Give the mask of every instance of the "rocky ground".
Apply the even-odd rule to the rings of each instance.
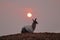
[[[20,33],[16,34],[8,35],[4,36],[0,36],[0,40],[60,40],[60,33],[26,33],[18,34]]]

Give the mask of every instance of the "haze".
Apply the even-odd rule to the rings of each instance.
[[[37,18],[38,23],[39,23],[36,28],[35,31],[36,33],[43,32],[60,32],[60,0],[0,0],[0,37],[2,35],[6,35],[20,33],[23,26],[24,28],[24,25],[31,25],[32,21],[32,18],[35,19],[33,18]],[[25,8],[32,8],[33,13],[32,11],[33,16],[30,18],[27,17],[25,12],[24,11]]]

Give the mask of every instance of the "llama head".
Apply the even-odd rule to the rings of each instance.
[[[36,22],[37,18],[36,18],[31,20],[33,20],[33,23],[38,24],[37,20]]]

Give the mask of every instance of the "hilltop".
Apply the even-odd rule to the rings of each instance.
[[[4,36],[0,36],[0,40],[60,40],[60,33],[21,33],[23,34],[18,33],[16,34],[8,35]]]

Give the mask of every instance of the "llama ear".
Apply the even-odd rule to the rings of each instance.
[[[37,19],[38,18],[35,18],[35,22]]]

